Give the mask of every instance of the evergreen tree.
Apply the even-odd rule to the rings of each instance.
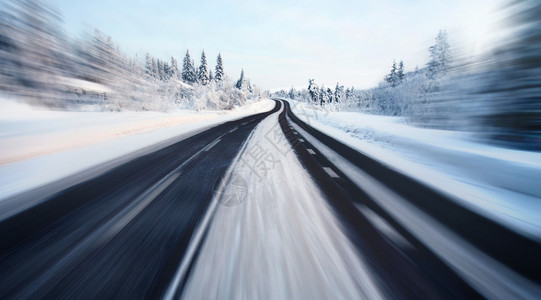
[[[290,92],[289,90],[288,97],[291,99],[295,99],[295,91],[293,87],[291,87]]]
[[[346,99],[352,99],[354,94],[354,87],[350,87],[352,88],[347,88],[345,94]]]
[[[236,86],[237,89],[242,90],[244,88],[245,82],[244,72],[242,68],[241,72],[240,77],[235,86]]]
[[[334,100],[334,94],[330,88],[327,88],[327,96],[329,103],[332,103]]]
[[[166,62],[162,62],[162,73],[163,79],[161,80],[169,80],[171,77],[171,72],[169,64]]]
[[[216,81],[220,81],[224,80],[224,75],[225,77],[224,71],[222,58],[220,53],[217,58],[217,62],[215,70],[215,79]]]
[[[178,79],[179,77],[179,73],[178,64],[177,60],[173,57],[171,57],[171,64],[170,73],[170,77],[174,79]]]
[[[326,92],[326,89],[324,85],[323,84],[320,88],[319,92],[320,98],[320,106],[323,106],[328,103],[328,96]]]
[[[164,80],[163,67],[163,65],[160,59],[158,59],[157,62],[157,75],[156,77],[160,80]]]
[[[146,55],[145,72],[147,75],[152,76],[152,60],[149,53],[147,51]]]
[[[313,102],[316,103],[319,99],[319,94],[317,86],[314,82],[314,79],[309,79],[309,82],[308,91],[310,95]]]
[[[339,85],[339,83],[337,83],[335,89],[334,93],[334,97],[336,102],[340,102],[344,94],[344,86]]]
[[[198,79],[199,83],[202,85],[207,85],[209,82],[209,75],[207,65],[206,56],[204,51],[202,51],[201,58],[201,65],[199,66]]]
[[[397,83],[398,79],[397,70],[396,61],[393,61],[392,69],[391,70],[389,74],[385,76],[385,81],[389,83],[392,86],[390,87],[395,87]]]
[[[156,78],[160,78],[158,76],[158,69],[156,60],[153,56],[152,61],[152,77]]]
[[[402,80],[403,82],[405,76],[404,71],[404,64],[402,60],[401,60],[399,64],[398,70],[397,72],[397,76],[398,84],[402,83]]]
[[[183,62],[182,79],[185,83],[191,84],[195,83],[197,78],[196,76],[195,67],[193,61],[190,56],[189,51],[190,50],[187,50],[186,55]]]
[[[429,48],[430,56],[430,60],[427,64],[427,76],[432,79],[443,75],[447,73],[450,67],[452,60],[451,55],[450,46],[448,42],[447,32],[444,30],[440,30],[436,38],[436,43]]]
[[[209,82],[213,82],[215,79],[214,75],[213,74],[212,70],[209,70]]]

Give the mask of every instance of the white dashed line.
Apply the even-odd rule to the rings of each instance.
[[[119,232],[129,223],[144,209],[159,195],[177,179],[181,174],[181,172],[174,174],[161,184],[151,193],[142,201],[138,203],[138,205],[131,210],[118,221],[109,231],[105,233],[104,238],[107,239],[110,237],[114,236]]]
[[[204,148],[203,147],[203,151],[207,152],[208,151],[218,143],[222,140],[219,138],[215,140]]]
[[[333,178],[339,178],[339,177],[331,168],[327,167],[323,167],[323,168],[327,173],[327,174]]]
[[[311,155],[315,155],[316,154],[314,150],[310,149],[307,149],[307,150]]]

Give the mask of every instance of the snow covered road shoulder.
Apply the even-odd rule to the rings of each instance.
[[[206,237],[184,290],[183,299],[331,299],[378,299],[382,297],[363,260],[343,232],[337,219],[318,188],[309,175],[303,168],[277,123],[278,112],[260,123],[249,139],[223,190],[217,191],[216,200],[219,204],[208,230]]]

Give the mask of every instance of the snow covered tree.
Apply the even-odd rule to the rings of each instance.
[[[309,82],[308,91],[313,102],[316,103],[318,102],[319,98],[319,92],[317,86],[314,82],[314,79],[309,79]]]
[[[385,81],[389,83],[392,86],[390,87],[394,87],[397,85],[398,81],[398,77],[397,70],[396,61],[393,61],[392,69],[391,70],[389,74],[384,77]]]
[[[328,104],[329,100],[327,92],[327,90],[323,84],[320,88],[319,92],[320,98],[320,106],[324,106]]]
[[[169,80],[171,77],[171,70],[169,64],[167,62],[163,61],[162,64],[162,68],[163,80]]]
[[[192,84],[194,84],[197,80],[195,68],[193,61],[190,56],[189,51],[188,49],[187,51],[183,62],[182,79],[185,83]]]
[[[436,38],[436,43],[429,48],[430,56],[430,60],[427,64],[427,76],[432,79],[446,74],[450,67],[452,60],[450,46],[448,42],[447,32],[444,30],[440,30]]]
[[[170,77],[174,79],[178,79],[179,77],[179,73],[178,64],[177,60],[173,57],[171,57],[171,58]]]
[[[333,103],[334,101],[334,95],[333,91],[329,88],[328,87],[326,92],[329,103]]]
[[[216,67],[215,70],[215,80],[217,81],[221,81],[225,79],[224,76],[226,75],[224,74],[223,61],[221,55],[222,54],[218,54]]]
[[[335,89],[334,94],[334,98],[336,102],[340,102],[344,96],[344,86],[339,85],[339,83],[337,83]]]
[[[241,71],[240,77],[235,86],[237,89],[242,90],[245,86],[245,78],[243,68]]]
[[[253,88],[250,80],[248,78],[246,81],[246,90],[250,93],[254,92],[253,91]]]
[[[152,75],[154,78],[158,78],[159,80],[159,75],[157,63],[156,59],[153,56],[152,61]]]
[[[207,85],[209,82],[209,76],[207,64],[206,56],[204,51],[202,51],[201,58],[201,64],[199,67],[198,78],[198,82],[202,85]]]
[[[349,88],[346,89],[345,94],[345,98],[348,99],[348,100],[353,98],[354,92],[354,87],[351,87],[351,89]]]
[[[146,55],[145,68],[145,73],[150,76],[153,76],[152,73],[153,72],[152,67],[152,59],[149,53],[147,51]]]
[[[404,64],[402,60],[401,60],[399,64],[398,70],[397,73],[398,84],[402,83],[404,79],[405,76],[404,71]]]
[[[163,65],[160,59],[157,59],[157,79],[162,80],[164,80]]]
[[[288,97],[291,99],[295,99],[296,94],[294,89],[292,86],[288,94]]]

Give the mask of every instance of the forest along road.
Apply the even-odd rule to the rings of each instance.
[[[196,299],[347,299],[413,298],[420,299],[462,298],[534,298],[540,294],[539,244],[493,221],[478,215],[457,204],[451,196],[438,193],[314,129],[293,114],[287,101],[277,100],[274,110],[220,125],[155,152],[135,159],[96,177],[59,192],[34,206],[0,221],[0,298],[19,299],[35,298]]]
[[[0,221],[0,299],[52,298],[76,299],[81,297],[95,299],[146,299],[159,297],[167,287],[188,247],[198,224],[202,222],[210,206],[214,190],[250,134],[260,121],[281,108],[279,102],[273,110],[220,125],[158,151],[133,160],[102,175],[57,193],[39,204],[15,215]]]

